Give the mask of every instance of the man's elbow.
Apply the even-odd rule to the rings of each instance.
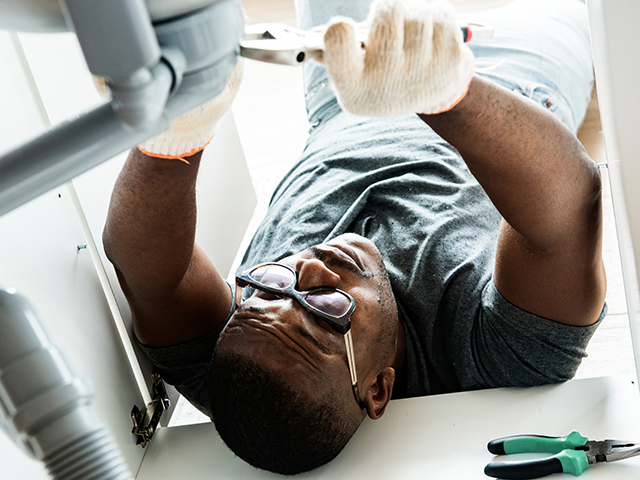
[[[121,266],[119,261],[122,254],[123,245],[121,236],[114,233],[113,229],[109,228],[109,224],[107,223],[104,228],[102,234],[102,240],[104,252],[107,258],[114,266],[119,271]]]
[[[592,228],[601,229],[602,219],[602,179],[599,168],[596,163],[590,160],[587,169],[587,178],[583,192],[582,198],[586,211],[586,215]]]

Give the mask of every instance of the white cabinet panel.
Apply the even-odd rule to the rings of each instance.
[[[17,35],[0,31],[0,63],[2,75],[0,75],[0,152],[8,151],[13,148],[42,132],[47,128],[41,119],[37,105],[31,97],[30,80],[22,69],[22,61],[21,52],[16,50]]]
[[[113,323],[108,306],[88,252],[77,247],[85,243],[67,188],[63,187],[52,191],[0,218],[0,282],[5,286],[14,287],[32,302],[52,340],[61,350],[78,376],[90,380],[96,391],[94,403],[102,421],[108,425],[131,467],[135,472],[145,451],[134,445],[129,414],[134,403],[142,407],[143,402]],[[0,462],[0,474],[4,464]]]
[[[576,429],[592,440],[611,438],[623,440],[637,439],[640,431],[640,399],[631,378],[613,378],[609,377],[573,381],[560,385],[521,389],[496,389],[392,401],[381,419],[376,421],[367,419],[337,458],[323,467],[294,477],[301,479],[339,479],[366,478],[374,480],[400,479],[404,480],[445,479],[486,480],[484,465],[497,458],[487,451],[486,444],[492,439],[515,434],[565,435]],[[283,477],[255,469],[237,458],[221,441],[213,423],[163,429],[159,432],[142,464],[137,480],[187,478],[191,480],[278,479]],[[624,461],[594,466],[583,473],[584,478],[627,480],[640,476],[640,457]]]
[[[77,217],[71,194],[66,186],[61,186],[12,212],[0,217],[0,285],[14,287],[33,303],[53,341],[68,358],[71,368],[93,385],[96,393],[94,403],[101,420],[109,426],[132,470],[136,472],[145,452],[136,446],[131,430],[130,412],[133,405],[144,406],[143,401],[112,319],[106,300],[88,251],[77,247],[87,243]],[[29,36],[25,57],[16,36],[2,33],[0,37],[0,57],[8,60],[3,66],[2,85],[7,87],[0,98],[2,122],[7,124],[10,138],[0,136],[0,151],[4,151],[44,130],[47,126],[49,113],[40,101],[35,84],[52,86],[48,95],[59,99],[48,107],[60,115],[53,121],[59,121],[84,109],[94,101],[73,94],[81,90],[75,83],[74,71],[81,67],[75,57],[76,68],[65,69],[65,59],[73,63],[73,56],[61,47],[74,44],[69,36]],[[23,478],[10,473],[23,470],[35,478],[45,474],[40,466],[10,448],[3,449],[0,464],[0,478]],[[39,78],[32,77],[26,62],[26,58],[41,67]],[[51,67],[51,62],[59,62],[48,76],[46,70]],[[56,72],[72,79],[56,78]],[[29,58],[33,51],[37,52],[33,59]]]
[[[47,473],[44,464],[28,457],[6,436],[0,433],[0,478],[8,480],[44,480],[50,478]]]
[[[640,375],[640,293],[638,277],[640,273],[640,167],[640,141],[638,112],[640,108],[640,90],[636,84],[640,71],[640,52],[634,47],[637,42],[634,34],[636,21],[640,16],[640,3],[632,0],[589,0],[588,5],[597,89],[606,150],[610,173],[611,188],[620,248],[627,304],[636,360],[636,370]]]
[[[91,110],[107,100],[101,99],[94,86],[75,35],[71,33],[47,34],[30,34],[20,33],[19,38],[45,109],[51,124],[56,125],[79,114]]]

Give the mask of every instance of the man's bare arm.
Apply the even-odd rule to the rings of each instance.
[[[137,149],[133,148],[115,186],[103,235],[105,250],[116,269],[119,279],[132,310],[136,335],[141,342],[150,346],[164,346],[182,343],[207,333],[220,324],[228,312],[231,304],[231,294],[228,286],[209,259],[195,243],[196,211],[195,185],[200,161],[201,152],[189,158],[189,165],[180,161],[148,157]]]
[[[148,346],[165,346],[179,344],[199,337],[211,331],[223,321],[231,306],[231,293],[228,286],[204,252],[195,244],[196,214],[196,182],[202,151],[213,137],[218,122],[231,105],[241,83],[243,72],[243,61],[238,61],[228,77],[226,86],[219,95],[173,120],[167,130],[151,138],[132,150],[114,188],[107,220],[103,235],[105,250],[116,269],[119,280],[133,313],[134,330],[139,340]]]
[[[575,325],[587,325],[596,322],[604,303],[606,280],[601,255],[602,239],[601,185],[598,169],[575,136],[558,120],[542,107],[487,80],[475,76],[464,99],[451,111],[437,115],[421,115],[422,119],[446,140],[458,149],[471,170],[504,218],[499,235],[495,272],[495,283],[501,294],[512,303],[528,311],[559,322]]]

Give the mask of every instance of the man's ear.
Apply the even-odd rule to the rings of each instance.
[[[391,398],[395,379],[395,370],[391,367],[385,367],[377,376],[374,382],[368,386],[365,391],[364,402],[367,413],[370,418],[375,420],[382,416]]]

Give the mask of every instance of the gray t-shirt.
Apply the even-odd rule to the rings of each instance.
[[[394,399],[502,386],[530,386],[564,381],[572,378],[586,353],[585,348],[597,326],[571,327],[525,312],[503,299],[492,281],[498,229],[501,217],[456,150],[414,115],[391,119],[373,119],[352,116],[329,103],[322,124],[311,134],[303,155],[275,190],[268,213],[247,250],[240,271],[265,261],[275,261],[349,231],[371,239],[383,255],[405,331],[407,343],[405,362],[394,391]],[[204,385],[209,363],[220,330],[181,346],[144,349],[166,380],[175,385],[195,405],[208,414],[208,402]]]

